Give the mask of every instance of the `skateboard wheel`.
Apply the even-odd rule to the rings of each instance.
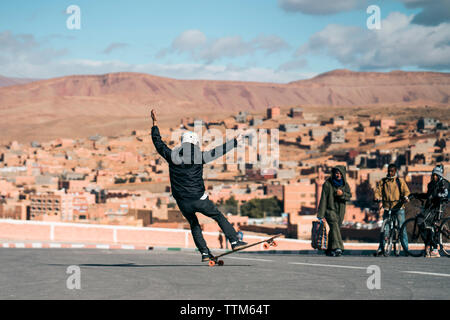
[[[278,243],[275,241],[273,241],[271,245],[274,247],[277,247]]]
[[[224,265],[224,261],[223,260],[219,260],[218,263],[219,266],[223,266]]]
[[[268,243],[264,243],[263,246],[263,248],[267,250],[268,248],[269,250],[270,246]]]
[[[208,263],[209,266],[212,267],[216,265],[216,262],[212,260],[211,259]]]

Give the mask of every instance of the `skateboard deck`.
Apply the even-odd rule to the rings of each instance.
[[[259,244],[264,243],[264,249],[268,250],[271,246],[276,247],[277,243],[274,239],[284,235],[283,234],[279,234],[274,236],[273,236],[264,240],[249,244],[239,248],[235,250],[228,251],[219,255],[215,256],[209,260],[209,266],[215,266],[216,264],[220,266],[224,265],[224,264],[223,260],[219,260],[219,258],[251,247],[255,246]]]

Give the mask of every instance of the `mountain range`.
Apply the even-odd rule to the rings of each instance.
[[[2,142],[13,140],[24,141],[52,139],[58,137],[80,137],[98,133],[108,135],[115,134],[122,130],[130,130],[149,127],[148,117],[150,108],[155,108],[163,120],[179,119],[183,116],[198,116],[224,114],[231,114],[242,110],[256,113],[264,111],[268,106],[328,106],[333,108],[346,107],[368,107],[379,105],[450,105],[450,73],[393,71],[385,73],[379,72],[356,72],[348,70],[334,70],[306,80],[301,80],[283,84],[275,83],[205,80],[180,80],[139,73],[120,72],[101,75],[75,75],[43,80],[6,78],[0,76],[0,125]]]

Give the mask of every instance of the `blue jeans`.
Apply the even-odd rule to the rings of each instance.
[[[402,207],[402,209],[394,210],[391,211],[391,215],[397,215],[398,221],[398,229],[399,227],[399,230],[405,221],[405,211]],[[408,238],[407,233],[403,233],[403,241],[407,247],[403,249],[407,249],[408,245]],[[383,236],[380,240],[380,249],[384,248],[384,238]],[[388,219],[388,214],[386,209],[383,215],[383,220]],[[381,232],[388,233],[389,233],[389,228],[388,224],[385,228],[385,230],[381,230]]]

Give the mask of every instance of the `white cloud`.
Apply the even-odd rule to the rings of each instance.
[[[306,59],[301,58],[299,59],[294,59],[281,64],[278,68],[277,70],[280,71],[285,71],[300,70],[304,68],[307,64],[307,63]]]
[[[406,7],[411,8],[422,8],[423,10],[415,16],[412,22],[418,24],[435,26],[440,24],[444,22],[450,22],[450,0],[398,0],[404,3]]]
[[[284,10],[288,12],[300,12],[305,14],[318,15],[325,15],[334,14],[345,11],[350,11],[363,8],[365,5],[367,8],[368,0],[324,0],[320,1],[316,0],[278,0],[278,5]]]
[[[21,34],[14,34],[7,31],[0,33],[0,75],[27,78],[49,78],[77,74],[102,74],[114,72],[139,72],[178,79],[236,80],[245,81],[277,82],[284,83],[306,78],[316,74],[304,73],[292,70],[273,70],[269,68],[257,67],[244,67],[233,65],[195,63],[175,64],[152,63],[142,64],[133,64],[118,60],[68,59],[66,50],[56,50],[51,48],[47,40],[37,40],[33,35]],[[272,46],[283,48],[287,47],[283,40],[273,36],[260,36],[248,42],[243,41],[240,37],[227,37],[208,42],[206,38],[202,39],[202,35],[197,32],[190,32],[178,37],[175,46],[178,50],[190,50],[195,54],[199,55],[199,59],[213,60],[220,56],[236,56],[259,50],[269,53],[277,52]],[[126,45],[119,43],[113,43],[103,51],[106,53]],[[245,47],[239,47],[244,43]]]
[[[104,54],[109,54],[113,51],[122,48],[126,47],[129,45],[126,43],[118,42],[114,42],[112,43],[101,52]]]
[[[206,44],[207,39],[204,33],[198,30],[187,30],[181,34],[174,40],[172,44],[172,48],[181,52],[186,51],[194,51],[200,47]]]
[[[259,36],[252,40],[251,43],[255,48],[256,50],[260,50],[265,51],[267,55],[275,53],[284,50],[290,49],[290,45],[288,45],[286,41],[285,41],[281,38],[275,35],[259,35]]]
[[[385,69],[409,67],[415,67],[427,69],[450,69],[450,24],[444,23],[437,26],[425,26],[412,24],[413,16],[407,16],[401,13],[393,12],[383,21],[381,30],[370,30],[363,28],[351,26],[329,25],[323,30],[313,35],[306,44],[300,47],[297,52],[300,57],[306,54],[325,54],[336,59],[346,67],[361,69]]]
[[[197,56],[200,60],[204,60],[210,63],[213,61],[224,57],[233,58],[247,55],[255,51],[250,43],[244,42],[240,36],[234,36],[232,37],[227,37],[219,38],[213,41],[208,45],[198,52]]]
[[[234,58],[249,55],[254,53],[260,51],[266,54],[273,54],[288,49],[289,45],[281,38],[275,35],[261,35],[249,41],[243,40],[241,36],[231,36],[212,39],[208,39],[204,33],[198,30],[187,30],[182,33],[173,40],[171,46],[163,49],[158,52],[156,57],[161,58],[171,54],[180,54],[187,53],[195,61],[204,61],[208,63],[224,58]]]
[[[278,6],[287,12],[300,12],[304,14],[315,15],[330,15],[355,10],[362,10],[373,4],[379,5],[382,9],[384,4],[382,1],[356,0],[278,0]],[[411,23],[423,25],[435,26],[445,22],[450,22],[450,0],[394,0],[404,4],[406,8],[415,9],[422,9],[414,18]]]
[[[32,34],[22,34],[14,35],[9,31],[0,32],[0,65],[10,63],[23,63],[30,62],[36,64],[44,64],[56,58],[62,57],[68,53],[67,49],[56,50],[45,46],[47,41],[38,42]]]
[[[153,63],[133,65],[117,61],[99,61],[78,60],[74,61],[68,61],[62,65],[54,66],[55,72],[59,72],[63,66],[65,74],[99,74],[124,71],[146,73],[154,75],[178,79],[193,80],[203,79],[204,80],[223,80],[246,81],[285,83],[315,76],[317,73],[309,73],[290,70],[274,70],[269,68],[255,67],[242,67],[231,65],[197,64],[159,64]]]

